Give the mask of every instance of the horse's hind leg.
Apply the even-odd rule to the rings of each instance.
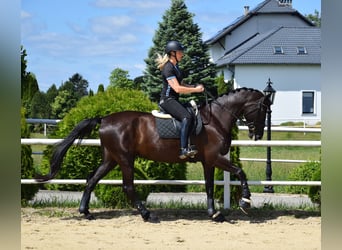
[[[113,169],[116,164],[115,162],[109,161],[104,161],[93,173],[91,177],[88,179],[86,187],[83,193],[83,195],[80,203],[79,212],[84,214],[85,215],[87,219],[94,219],[94,217],[90,214],[89,209],[89,205],[91,194],[99,180],[103,178],[104,176],[108,174],[109,171]]]
[[[134,160],[128,160],[131,162],[127,163],[126,160],[123,164],[123,162],[119,163],[120,166],[122,171],[123,179],[123,190],[127,197],[131,202],[132,206],[136,207],[139,212],[141,215],[144,221],[147,221],[152,218],[150,217],[150,213],[145,207],[143,203],[138,199],[137,198],[134,186]]]

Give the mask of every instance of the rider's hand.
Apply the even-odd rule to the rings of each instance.
[[[195,92],[203,92],[204,90],[204,86],[202,84],[198,84],[198,86],[197,84],[195,88],[197,91]]]

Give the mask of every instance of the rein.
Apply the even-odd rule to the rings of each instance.
[[[208,96],[212,99],[212,102],[217,104],[220,108],[225,110],[229,112],[232,116],[238,120],[241,120],[234,114],[236,113],[234,113],[217,101],[217,100],[210,92],[205,89],[204,93],[205,91],[206,106],[209,106],[209,120],[207,124],[209,124],[211,119],[211,113],[212,115],[211,109],[211,105],[209,105]],[[244,123],[246,122],[241,121]]]
[[[211,105],[209,105],[208,96],[212,98],[213,101],[211,102],[215,102],[220,108],[225,110],[229,112],[236,120],[240,120],[241,124],[248,127],[249,129],[254,130],[255,126],[255,121],[247,122],[248,121],[244,118],[240,118],[234,113],[217,101],[217,100],[210,92],[205,89],[205,97],[207,106],[209,106],[209,121],[206,123],[203,122],[204,125],[206,125],[210,123],[211,115]],[[249,111],[245,114],[243,115],[244,117],[249,114],[254,112],[257,110],[259,114],[263,106],[267,108],[268,107],[264,104],[265,96],[263,97],[261,97],[258,102],[249,104],[252,105],[257,104],[257,106],[256,108]]]
[[[236,120],[240,120],[241,123],[246,126],[250,127],[254,127],[254,121],[250,122],[248,122],[245,120],[241,118],[240,118],[234,113],[217,101],[217,100],[210,92],[205,89],[205,92],[206,106],[209,106],[209,121],[205,125],[210,123],[211,115],[211,105],[209,105],[208,96],[214,100],[211,102],[215,102],[220,108],[225,110],[229,112]],[[262,97],[257,104],[258,104],[258,107],[252,110],[245,114],[243,115],[245,116],[251,113],[256,111],[254,110],[258,110],[259,113],[260,111],[262,106],[267,106],[263,103],[265,97]]]

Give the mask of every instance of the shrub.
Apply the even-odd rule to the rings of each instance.
[[[32,151],[31,146],[27,145],[22,145],[21,148],[21,178],[25,179],[29,179],[33,178],[34,172],[33,160],[32,155]],[[23,205],[25,204],[34,197],[34,196],[38,191],[38,186],[36,185],[26,184],[22,184],[21,187],[21,202]],[[27,125],[25,119],[25,111],[23,107],[21,110],[21,137],[24,138],[28,138],[30,137],[30,133]]]
[[[289,178],[289,180],[298,181],[314,181],[321,180],[321,162],[308,162],[298,167],[293,169],[290,173]],[[313,202],[321,204],[320,203],[320,192],[321,188],[316,186],[309,187],[307,186],[288,186],[286,189],[288,193],[304,194],[308,194],[312,201]]]
[[[308,194],[312,202],[317,204],[321,205],[321,186],[311,186],[310,185]],[[320,181],[321,179],[321,165],[319,165],[319,166],[313,173],[312,177],[312,181]]]

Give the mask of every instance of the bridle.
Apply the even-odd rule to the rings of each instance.
[[[259,116],[261,112],[265,107],[266,111],[268,107],[267,106],[264,102],[266,97],[264,96],[263,95],[256,103],[252,103],[249,105],[254,105],[256,106],[254,109],[250,110],[244,114],[244,118],[245,117],[248,115],[257,111],[258,112],[256,116],[254,117],[259,117]],[[243,121],[244,125],[248,127],[249,131],[254,133],[253,134],[255,135],[255,129],[256,125],[264,125],[264,122],[258,121],[257,122],[255,118],[253,121],[249,122],[246,120]]]
[[[209,107],[209,121],[206,123],[203,122],[204,125],[209,124],[211,119],[211,113],[212,115],[211,109],[211,105],[209,105],[208,96],[212,99],[212,102],[216,104],[222,109],[223,109],[228,112],[235,118],[240,121],[243,125],[248,127],[249,131],[253,131],[253,134],[256,126],[257,125],[262,123],[260,122],[255,120],[248,122],[245,117],[249,114],[253,113],[257,111],[259,113],[254,117],[258,117],[263,108],[267,109],[267,105],[265,103],[264,105],[265,96],[261,97],[257,102],[249,104],[251,105],[255,105],[255,108],[243,114],[243,118],[238,116],[226,107],[224,106],[216,100],[212,94],[205,89],[204,93],[205,93],[206,104],[208,104],[205,106]]]

